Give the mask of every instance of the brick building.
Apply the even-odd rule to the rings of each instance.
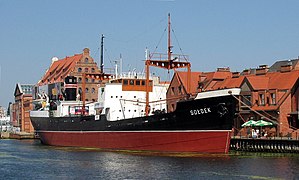
[[[174,74],[170,83],[170,85],[166,95],[167,99],[167,108],[168,112],[173,112],[176,108],[176,102],[183,99],[190,98],[188,97],[191,93],[191,96],[195,96],[198,92],[209,90],[213,90],[214,86],[219,82],[223,81],[227,78],[232,76],[232,74],[229,69],[230,68],[218,68],[216,72],[191,72],[191,81],[190,92],[187,91],[187,72],[177,71]]]
[[[257,120],[263,119],[272,122],[275,126],[277,135],[285,136],[290,133],[294,136],[299,133],[298,129],[299,127],[298,113],[299,103],[298,99],[299,95],[299,75],[298,60],[293,60],[291,65],[290,61],[279,61],[275,63],[270,67],[263,65],[256,69],[247,70],[243,71],[240,75],[225,79],[223,82],[219,83],[215,86],[218,89],[238,87],[241,88],[241,94],[240,99],[242,103],[239,104],[239,116],[235,122],[236,129],[241,130],[241,124],[250,119]]]
[[[238,72],[230,72],[229,69],[220,68],[215,72],[210,72],[206,73],[200,72],[192,72],[191,91],[190,93],[228,88],[241,88],[241,93],[239,107],[239,116],[235,119],[234,126],[238,132],[242,129],[241,125],[246,121],[250,119],[257,120],[263,119],[267,121],[270,121],[275,124],[275,135],[285,136],[290,133],[294,136],[299,135],[299,116],[298,118],[299,110],[299,59],[294,60],[280,61],[275,62],[271,67],[262,65],[254,69],[247,69],[240,73]],[[176,72],[174,75],[167,93],[167,98],[168,110],[173,111],[175,108],[175,102],[186,97],[187,73],[185,72]]]
[[[21,132],[33,133],[34,131],[33,127],[31,123],[29,115],[29,111],[32,110],[32,93],[33,85],[27,84],[21,84],[17,83],[16,86],[14,94],[15,100],[11,107],[11,114],[10,116],[13,127],[18,128],[19,128]]]
[[[78,84],[77,90],[82,92],[83,73],[100,73],[97,64],[90,55],[88,48],[85,48],[82,54],[75,54],[74,56],[66,57],[63,59],[53,58],[52,63],[49,68],[41,79],[38,83],[39,88],[44,86],[43,90],[45,88],[49,95],[54,94],[58,94],[62,92],[64,79],[68,76],[76,76]],[[94,79],[90,79],[86,78],[85,95],[85,101],[97,101],[98,87],[99,81]],[[41,91],[40,89],[35,91]]]

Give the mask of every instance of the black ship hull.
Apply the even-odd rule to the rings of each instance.
[[[228,150],[231,131],[236,108],[236,100],[232,95],[185,101],[177,103],[177,108],[174,112],[168,113],[162,113],[154,115],[128,119],[113,121],[107,121],[105,115],[98,116],[78,116],[56,117],[39,117],[31,116],[32,123],[42,142],[45,144],[60,146],[71,146],[94,147],[106,149],[115,149],[157,151],[186,152],[222,152],[226,153]],[[123,145],[120,145],[124,142],[127,142]],[[142,136],[142,139],[137,138]]]

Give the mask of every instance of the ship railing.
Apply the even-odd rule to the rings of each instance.
[[[160,60],[160,61],[164,60],[168,60],[168,54],[158,53],[151,53],[149,57],[150,60]],[[189,57],[188,55],[178,54],[171,54],[171,60],[182,61],[187,62],[185,61],[189,61]]]

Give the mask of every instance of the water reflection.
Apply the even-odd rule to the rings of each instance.
[[[84,179],[179,179],[299,179],[299,156],[295,154],[279,154],[257,153],[249,153],[233,152],[228,155],[196,155],[178,156],[163,154],[154,154],[122,151],[118,152],[105,152],[94,149],[71,148],[53,147],[42,145],[37,141],[0,140],[0,179]]]

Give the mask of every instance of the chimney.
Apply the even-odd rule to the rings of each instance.
[[[232,72],[232,78],[238,78],[240,76],[240,72]]]
[[[259,68],[256,69],[256,75],[265,75],[267,73],[269,69],[268,65],[260,65]]]
[[[85,56],[89,56],[89,48],[84,48],[83,51],[83,55]]]
[[[243,70],[244,71],[240,74],[245,75],[250,75],[250,69],[247,69]]]
[[[230,72],[230,68],[228,67],[220,67],[222,68],[217,68],[217,72]]]

